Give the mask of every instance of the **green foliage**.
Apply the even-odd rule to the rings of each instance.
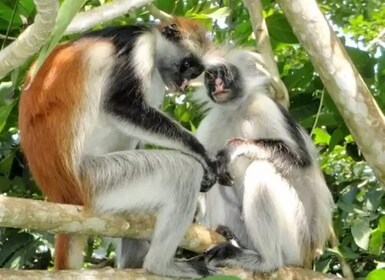
[[[263,0],[263,5],[271,41],[278,63],[280,74],[290,93],[290,112],[312,135],[314,141],[321,153],[320,163],[336,203],[334,214],[334,227],[341,244],[335,248],[328,248],[315,265],[319,271],[341,274],[341,268],[336,256],[344,256],[352,267],[356,278],[373,280],[385,279],[385,253],[384,249],[385,219],[385,196],[381,184],[377,181],[351,136],[341,116],[304,51],[299,45],[285,17],[273,1]],[[385,60],[384,41],[374,40],[385,27],[385,7],[382,0],[322,0],[318,2],[345,46],[348,53],[382,109],[385,109]],[[24,75],[29,63],[0,81],[0,191],[4,195],[42,199],[40,192],[30,177],[23,157],[19,149],[17,118],[17,105]],[[251,48],[256,48],[249,16],[241,1],[155,0],[154,4],[163,11],[171,14],[188,16],[197,19],[209,29],[215,42]],[[44,233],[19,229],[5,229],[0,229],[0,267],[45,269],[52,266],[52,236]],[[0,38],[2,46],[9,45],[33,20],[35,9],[32,0],[3,0],[0,4]],[[162,108],[169,114],[177,119],[188,129],[194,131],[205,113],[201,108],[191,100],[192,91],[186,95],[178,96],[168,95]],[[62,18],[58,22],[58,27],[51,45],[56,44],[66,26],[83,1],[67,1],[60,1],[70,7],[61,9]],[[111,258],[113,248],[100,239],[96,238],[90,241],[86,252],[87,260],[94,263],[93,257],[102,255]],[[146,8],[139,8],[125,16],[111,21],[105,25],[147,22],[153,20]],[[98,0],[86,1],[85,10],[101,4]],[[215,276],[206,279],[237,279],[234,277]],[[74,35],[61,39],[66,40],[78,37]]]

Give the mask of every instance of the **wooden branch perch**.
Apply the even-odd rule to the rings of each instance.
[[[52,203],[28,199],[5,197],[7,196],[0,196],[0,226],[6,227],[36,229],[53,233],[75,233],[87,235],[99,235],[115,237],[128,237],[140,239],[150,239],[152,235],[155,221],[154,215],[148,214],[127,214],[123,215],[115,214],[93,214],[84,211],[82,206],[78,206]],[[193,224],[187,232],[180,246],[186,249],[199,253],[201,253],[213,244],[226,241],[223,237],[214,231],[209,230],[202,226]]]
[[[252,25],[253,30],[256,40],[257,51],[262,55],[264,59],[265,65],[263,65],[269,75],[271,79],[271,85],[274,91],[274,97],[279,103],[287,108],[289,107],[289,96],[286,87],[280,78],[279,72],[275,61],[273,51],[269,39],[268,30],[263,15],[263,9],[260,0],[243,0],[244,5],[247,7],[250,17]]]
[[[142,269],[121,269],[103,268],[105,269],[91,270],[70,270],[54,271],[32,270],[14,270],[0,269],[0,280],[22,280],[26,279],[30,280],[53,279],[57,280],[78,279],[111,279],[118,280],[122,279],[159,280],[173,280],[176,278],[162,277],[145,273]],[[322,274],[314,271],[290,267],[284,268],[270,274],[262,273],[257,273],[247,272],[243,270],[226,268],[220,270],[221,274],[237,276],[239,279],[256,280],[312,280],[340,280],[342,279],[331,275]]]
[[[152,234],[155,220],[154,216],[150,214],[133,214],[119,215],[115,214],[93,215],[84,211],[83,207],[71,205],[58,204],[27,199],[0,196],[0,227],[7,227],[36,229],[53,233],[76,233],[88,235],[96,234],[105,236],[120,237],[129,237],[141,239],[150,239]],[[78,279],[82,278],[103,279],[141,279],[145,280],[162,279],[172,279],[147,274],[141,270],[110,269],[70,271],[12,270],[0,269],[0,280],[21,279],[38,280],[47,278],[51,279]],[[309,270],[298,268],[286,267],[270,274],[257,274],[237,269],[222,269],[221,274],[234,275],[242,279],[273,279],[277,280],[298,279],[338,279],[335,277],[322,274]],[[198,225],[191,225],[181,244],[181,247],[198,253],[202,253],[206,249],[213,244],[226,241],[223,237],[215,232]]]
[[[106,4],[92,9],[88,11],[77,14],[76,16],[64,33],[65,35],[83,32],[89,29],[98,24],[101,24],[118,17],[126,14],[129,10],[141,7],[147,4],[153,0],[117,0]]]
[[[373,170],[378,179],[385,187],[385,118],[368,88],[350,59],[346,51],[320,10],[315,0],[302,1],[292,0],[277,0],[278,3],[284,12],[296,35],[301,44],[308,54],[316,70],[319,74],[324,84],[342,116],[366,160]]]
[[[48,40],[55,26],[55,22],[58,10],[58,0],[53,0],[49,1],[43,0],[33,0],[36,6],[37,14],[32,25],[27,28],[17,39],[1,51],[0,52],[0,79],[2,78],[14,69],[22,65],[28,58],[36,53]]]

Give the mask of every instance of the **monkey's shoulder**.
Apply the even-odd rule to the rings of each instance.
[[[152,28],[148,26],[144,25],[126,25],[124,26],[111,26],[101,29],[88,32],[82,35],[80,39],[106,39],[111,41],[119,54],[125,54],[130,52],[134,46],[137,41],[138,37],[148,32],[152,32]]]

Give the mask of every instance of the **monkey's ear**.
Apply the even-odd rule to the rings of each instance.
[[[178,28],[177,24],[173,23],[163,27],[161,31],[162,35],[166,37],[167,39],[171,41],[178,42],[182,39],[182,36],[180,31]]]

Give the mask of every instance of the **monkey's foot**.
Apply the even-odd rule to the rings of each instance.
[[[223,225],[218,225],[216,229],[214,230],[226,238],[227,241],[236,240],[238,239],[236,237],[228,227]]]
[[[212,263],[214,265],[222,265],[226,264],[226,260],[232,259],[236,259],[237,256],[242,254],[242,250],[239,248],[235,246],[230,243],[222,243],[214,245],[205,251],[204,253],[206,260],[208,263]]]
[[[203,261],[174,261],[170,264],[166,264],[159,262],[154,265],[145,264],[144,269],[148,272],[159,275],[180,278],[200,278],[206,276],[213,275],[217,274],[217,270],[215,268]]]

